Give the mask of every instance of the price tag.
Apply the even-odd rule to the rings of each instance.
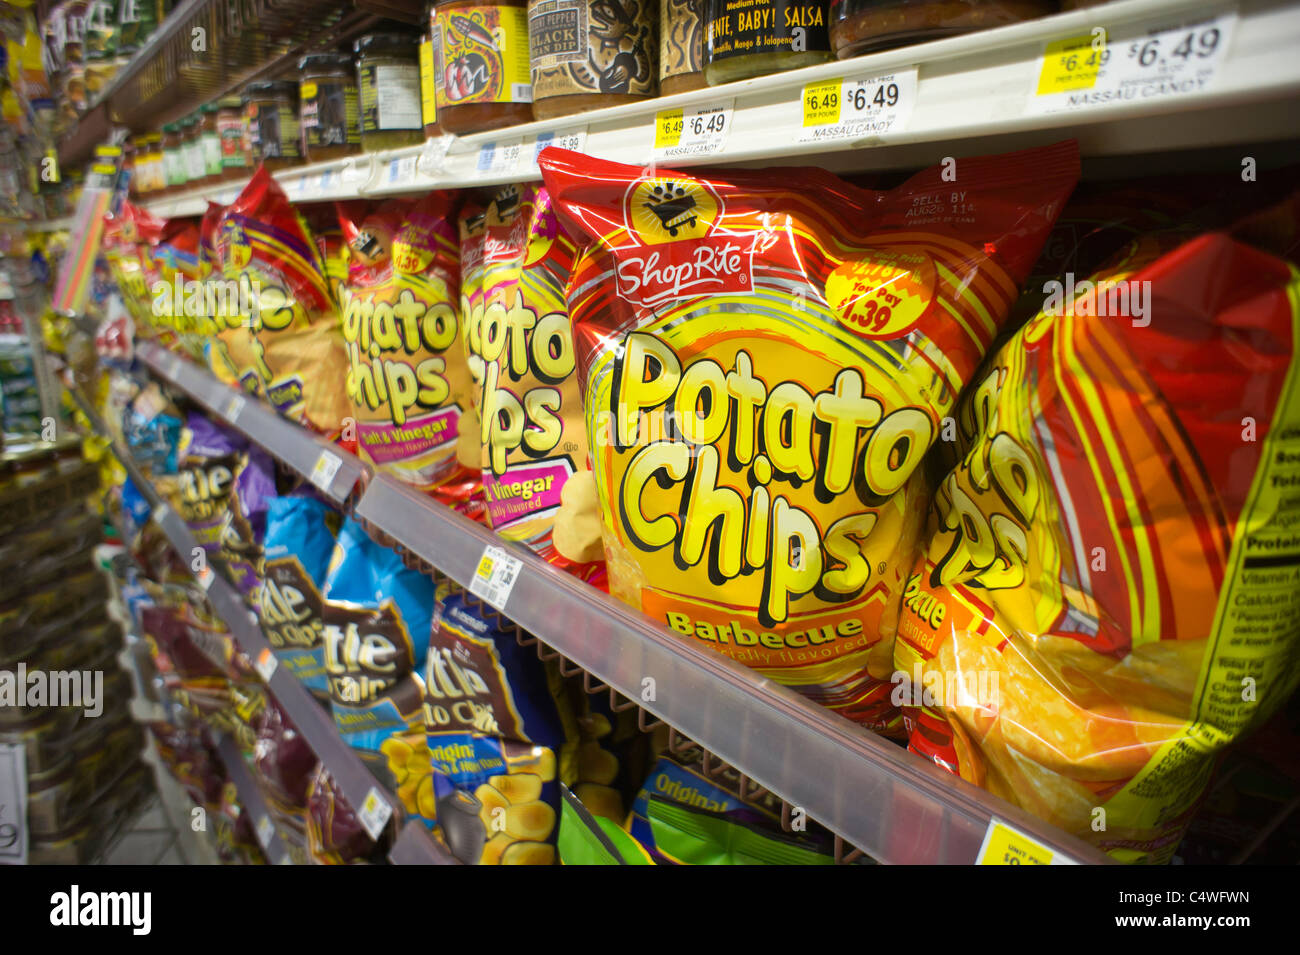
[[[484,144],[480,149],[477,164],[477,171],[488,175],[505,174],[514,174],[523,153],[523,139],[521,137],[503,141]]]
[[[399,158],[394,158],[389,161],[386,178],[387,183],[391,185],[407,183],[413,184],[412,180],[416,177],[418,156],[408,156]]]
[[[278,660],[270,648],[267,647],[262,649],[255,661],[254,667],[264,682],[269,684],[271,678],[278,666]]]
[[[486,601],[498,610],[504,611],[510,594],[522,568],[522,560],[508,554],[502,549],[489,544],[485,549],[470,586],[471,593]]]
[[[227,399],[222,408],[222,414],[229,423],[233,425],[244,407],[246,402],[244,396],[239,394],[234,394]]]
[[[892,73],[864,78],[848,78],[808,84],[803,89],[801,99],[802,121],[797,141],[802,143],[871,138],[899,132],[905,129],[915,104],[917,87],[917,71],[915,66]]]
[[[28,792],[24,744],[0,743],[0,863],[23,865],[27,864],[27,796]]]
[[[380,794],[376,787],[371,787],[368,792],[358,813],[359,820],[372,840],[377,840],[391,817],[392,813],[392,808]]]
[[[732,122],[734,99],[719,104],[690,108],[658,111],[655,118],[653,150],[657,159],[669,159],[690,158],[721,153],[725,146]]]
[[[151,515],[151,519],[157,526],[161,528],[170,510],[169,506],[166,502],[162,502],[152,509]]]
[[[1072,865],[1074,861],[1042,845],[1026,834],[996,818],[992,818],[977,857],[977,865]]]
[[[259,843],[263,849],[269,851],[270,843],[275,834],[275,826],[269,816],[265,815],[258,818],[256,825],[256,835]]]
[[[331,483],[341,464],[341,459],[335,454],[327,450],[322,450],[317,459],[309,476],[310,482],[321,490],[327,492]]]
[[[1157,29],[1123,28],[1112,32],[1098,26],[1088,33],[1049,42],[1040,61],[1035,87],[1029,98],[1030,113],[1052,113],[1202,93],[1210,88],[1226,61],[1237,18],[1235,9],[1210,17],[1187,20]]]
[[[324,169],[319,176],[319,191],[323,193],[330,188],[335,172],[331,169]]]
[[[538,135],[529,154],[530,159],[524,162],[523,166],[526,171],[530,171],[536,168],[538,159],[542,150],[552,146],[568,150],[581,152],[585,147],[587,135],[587,126],[547,132]]]
[[[196,580],[203,591],[208,592],[212,585],[214,578],[214,574],[210,566],[205,563],[203,567],[195,573]]]

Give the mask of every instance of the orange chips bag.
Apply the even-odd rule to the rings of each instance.
[[[559,228],[546,189],[514,185],[503,188],[490,204],[477,240],[482,246],[470,260],[463,315],[465,344],[477,390],[483,482],[489,523],[503,538],[524,542],[545,559],[587,579],[600,574],[603,551],[590,473],[570,324],[563,291],[577,250]],[[584,497],[573,479],[590,486]],[[471,217],[464,220],[465,233],[471,232]]]
[[[328,435],[337,433],[349,408],[342,385],[346,378],[346,360],[338,320],[317,247],[303,221],[279,185],[260,167],[241,193],[221,214],[215,242],[221,275],[211,279],[208,313],[219,328],[209,356],[214,375],[264,398],[283,415]]]
[[[396,200],[386,202],[357,222],[342,205],[338,208],[349,260],[347,283],[341,288],[344,338],[350,367],[346,391],[355,417],[359,453],[374,465],[454,506],[473,496],[479,476],[459,465],[455,456],[463,411],[471,407],[471,380],[459,342],[458,305],[458,259],[454,195],[438,191],[418,201]]]
[[[1052,287],[1046,307],[1000,349],[965,398],[959,419],[963,456],[938,487],[924,554],[907,582],[894,661],[912,685],[905,699],[911,750],[1061,826],[1123,861],[1164,862],[1173,855],[1221,750],[1276,710],[1300,683],[1300,494],[1300,274],[1291,264],[1218,232],[1186,241],[1150,235],[1131,240],[1109,267],[1065,295]],[[1295,235],[1294,207],[1285,231]]]
[[[551,148],[541,154],[542,173],[567,232],[587,245],[574,266],[567,293],[593,467],[602,513],[611,591],[692,641],[715,648],[863,724],[890,733],[901,727],[890,697],[892,645],[881,637],[883,619],[896,612],[929,499],[921,462],[995,334],[1077,176],[1077,150],[1069,143],[1016,154],[958,161],[955,182],[936,167],[885,193],[859,189],[818,168],[717,171],[704,176],[630,167]]]

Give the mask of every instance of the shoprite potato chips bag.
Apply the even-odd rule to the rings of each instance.
[[[1292,695],[1300,678],[1300,395],[1300,274],[1294,265],[1221,232],[1192,238],[1147,236],[1128,241],[1112,264],[1087,281],[1049,288],[1046,307],[995,354],[965,398],[959,420],[963,456],[938,487],[924,554],[907,582],[894,660],[912,685],[907,712],[911,750],[1076,834],[1123,861],[1162,862],[1172,857],[1223,748],[1262,722]],[[1252,232],[1293,242],[1300,200],[1250,222]]]
[[[338,433],[349,406],[342,386],[348,370],[336,312],[316,243],[284,192],[264,168],[259,168],[235,201],[222,212],[215,241],[222,274],[208,283],[211,293],[208,311],[220,330],[209,356],[215,375],[265,399],[285,417],[331,435]]]
[[[886,193],[862,190],[816,168],[716,172],[706,176],[625,166],[555,149],[542,151],[540,168],[567,232],[587,245],[575,264],[567,293],[612,591],[685,637],[714,648],[881,732],[901,728],[889,699],[892,649],[881,635],[882,620],[896,611],[929,499],[921,462],[993,338],[1078,174],[1077,147],[1066,143],[1021,153],[956,161],[950,175],[934,167]]]
[[[603,575],[599,534],[592,534],[577,546],[565,547],[573,537],[564,533],[575,519],[569,515],[558,538],[552,538],[562,510],[562,495],[575,474],[587,474],[587,451],[572,336],[563,290],[577,253],[573,243],[559,228],[548,193],[541,187],[512,185],[503,188],[488,207],[482,231],[473,239],[482,245],[475,257],[462,314],[465,343],[476,388],[484,490],[490,526],[505,539],[522,541],[546,559],[586,579]]]
[[[354,220],[348,207],[338,207],[349,259],[348,280],[341,290],[344,339],[350,366],[346,389],[356,423],[358,449],[362,457],[388,473],[454,506],[474,495],[479,477],[460,466],[456,457],[461,415],[471,404],[469,372],[460,346],[457,307],[459,301],[456,199],[452,193],[435,192],[417,201],[395,200],[384,203],[362,219]]]

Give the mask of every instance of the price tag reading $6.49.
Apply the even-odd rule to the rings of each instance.
[[[894,73],[866,78],[833,79],[805,85],[802,94],[802,121],[797,140],[802,143],[873,138],[905,129],[915,103],[917,87],[917,69],[912,67]]]
[[[656,114],[653,150],[655,158],[669,160],[710,155],[723,152],[732,123],[734,100],[728,100],[724,103],[692,108],[660,111]]]

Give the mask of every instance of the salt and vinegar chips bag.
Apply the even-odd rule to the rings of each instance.
[[[264,168],[259,168],[239,196],[221,215],[216,241],[222,276],[222,304],[213,311],[219,330],[212,367],[232,370],[240,388],[265,398],[281,415],[326,434],[336,434],[349,410],[342,384],[347,379],[346,357],[339,331],[339,323],[316,244],[284,192]]]
[[[488,207],[479,241],[483,248],[474,258],[462,317],[465,341],[475,385],[480,426],[483,483],[489,523],[504,539],[522,541],[544,558],[586,579],[603,575],[601,543],[594,505],[587,516],[592,532],[585,537],[569,532],[583,520],[583,513],[564,513],[561,499],[574,476],[590,481],[572,338],[564,291],[577,250],[559,227],[549,196],[544,188],[514,185],[503,188]]]
[[[996,332],[1078,174],[1077,147],[1066,143],[1016,154],[958,160],[955,182],[930,168],[890,192],[863,191],[818,168],[715,172],[711,178],[626,166],[551,148],[541,154],[541,169],[566,231],[587,245],[576,262],[567,292],[594,474],[601,507],[611,591],[690,640],[715,648],[852,719],[886,733],[902,728],[889,694],[893,651],[881,625],[897,608],[929,500],[921,462]]]
[[[477,476],[460,466],[456,457],[461,415],[471,404],[469,372],[459,342],[457,306],[459,300],[456,201],[452,193],[435,192],[417,201],[395,200],[384,203],[359,222],[348,217],[348,208],[340,206],[340,218],[349,258],[348,280],[341,290],[344,339],[349,363],[346,391],[355,421],[359,454],[373,465],[455,507],[475,495]]]
[[[1293,265],[1219,232],[1184,241],[1152,236],[1135,239],[1070,301],[1060,294],[995,354],[964,399],[958,423],[964,455],[938,487],[924,552],[907,583],[894,660],[914,685],[906,717],[914,751],[1096,845],[1121,861],[1165,862],[1173,855],[1223,748],[1263,721],[1292,695],[1300,676],[1300,540],[1294,531],[1300,520],[1300,274]],[[1295,236],[1295,204],[1282,232]]]
[[[431,828],[435,817],[423,719],[424,688],[420,673],[424,668],[434,604],[434,584],[428,576],[404,566],[396,552],[373,541],[359,524],[349,518],[341,526],[325,583],[322,642],[331,703],[337,729],[382,783],[399,797],[410,814],[419,814]],[[395,753],[401,753],[400,771],[391,771]]]

